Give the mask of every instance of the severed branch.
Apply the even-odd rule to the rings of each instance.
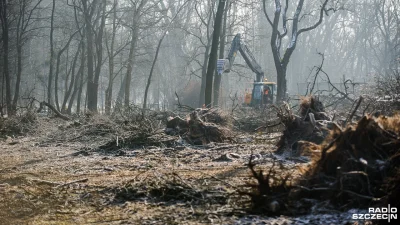
[[[352,112],[348,118],[345,122],[346,125],[348,122],[352,122],[351,121],[359,107],[363,99],[363,98],[364,97],[360,96],[358,101],[357,104]]]
[[[43,101],[41,102],[40,103],[40,107],[37,112],[40,112],[42,109],[44,104],[44,106],[46,106],[53,111],[56,115],[57,116],[64,120],[69,121],[70,119],[70,118],[64,115],[58,111],[55,107],[48,103],[44,101]]]
[[[317,68],[314,78],[313,83],[310,90],[310,94],[312,94],[313,91],[316,83],[316,81],[320,71],[321,71],[324,63],[325,57],[324,59],[324,54],[319,52],[317,53],[321,56],[322,60],[321,58],[321,64],[317,67],[315,68]],[[306,96],[308,93],[308,87],[307,89]]]
[[[194,111],[195,109],[191,107],[186,105],[182,105],[180,101],[180,99],[177,93],[175,91],[175,94],[177,98],[178,103],[177,104],[178,108],[186,109],[186,110],[190,111]]]
[[[68,121],[71,120],[68,116],[65,115],[58,111],[55,107],[48,103],[44,101],[40,102],[40,101],[32,97],[30,97],[26,99],[28,99],[32,101],[32,102],[35,101],[39,103],[40,105],[41,106],[37,109],[36,113],[40,113],[43,109],[44,106],[46,106],[50,109],[55,113],[57,117],[59,117],[64,120]]]

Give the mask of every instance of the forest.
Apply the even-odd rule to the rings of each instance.
[[[396,224],[400,198],[400,0],[161,0],[0,0],[0,197],[0,224],[312,224]],[[370,214],[372,209],[384,209],[389,211]]]

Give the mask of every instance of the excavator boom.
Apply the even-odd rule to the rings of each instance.
[[[256,73],[256,77],[255,82],[260,82],[263,80],[264,74],[261,67],[257,62],[255,58],[247,46],[242,40],[241,42],[241,35],[237,34],[234,38],[232,42],[231,47],[225,62],[226,66],[225,68],[225,72],[230,72],[230,71],[232,67],[238,51],[239,51],[247,64],[251,70],[255,73]]]

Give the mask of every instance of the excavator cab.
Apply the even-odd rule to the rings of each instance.
[[[253,107],[262,105],[273,104],[274,102],[274,98],[276,82],[268,82],[264,81],[266,82],[254,82],[252,92],[246,92],[245,94],[245,98],[244,105],[251,106]]]

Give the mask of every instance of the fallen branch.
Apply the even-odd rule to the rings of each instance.
[[[177,103],[178,108],[183,109],[190,111],[194,111],[195,109],[191,107],[186,105],[182,105],[180,101],[180,99],[177,93],[175,91],[175,96],[177,97],[178,105]]]
[[[50,104],[44,101],[40,102],[41,107],[39,108],[41,111],[42,105],[48,106],[47,107],[50,109],[56,114],[56,116],[60,117],[61,119],[69,121],[70,119],[70,118],[62,114],[55,108]],[[38,112],[40,112],[39,109]]]

